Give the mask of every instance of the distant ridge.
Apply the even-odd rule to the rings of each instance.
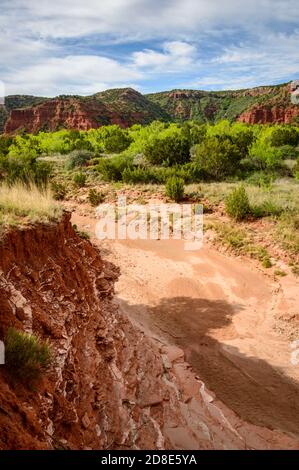
[[[278,85],[266,86],[240,90],[218,91],[186,90],[180,89],[143,95],[132,88],[111,89],[85,97],[74,95],[61,95],[55,98],[37,97],[26,95],[13,95],[5,97],[5,105],[0,106],[0,132],[13,133],[23,131],[35,133],[42,130],[47,131],[52,131],[64,128],[85,130],[108,124],[117,124],[123,127],[127,127],[136,124],[148,124],[154,120],[171,121],[179,122],[192,119],[201,122],[214,122],[221,119],[236,120],[249,123],[289,123],[298,122],[299,106],[292,103],[290,93],[290,83]]]

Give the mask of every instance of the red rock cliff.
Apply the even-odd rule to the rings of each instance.
[[[26,132],[33,133],[43,130],[52,131],[62,128],[86,130],[100,126],[99,115],[105,116],[108,112],[105,105],[92,102],[84,102],[74,99],[53,99],[36,106],[29,108],[25,108],[12,110],[4,128],[4,133],[13,133],[19,130],[25,130]]]
[[[294,106],[284,107],[274,106],[270,108],[259,105],[252,108],[246,111],[239,116],[238,121],[239,121],[251,124],[281,123],[288,124],[292,123],[297,116],[299,116],[299,106]]]

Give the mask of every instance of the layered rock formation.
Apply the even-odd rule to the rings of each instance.
[[[0,243],[0,339],[3,339],[9,326],[35,334],[49,341],[54,357],[53,365],[33,389],[15,379],[13,373],[4,366],[0,366],[0,449],[100,449],[177,448],[181,449],[240,448],[298,448],[299,443],[286,435],[244,423],[213,396],[185,362],[181,349],[163,344],[156,345],[128,321],[113,300],[113,284],[119,274],[114,266],[102,261],[99,251],[89,242],[80,238],[74,231],[70,222],[70,215],[66,214],[59,223],[32,227],[7,233]]]
[[[238,121],[243,122],[250,124],[280,123],[281,124],[292,124],[299,115],[299,106],[280,107],[276,106],[269,108],[263,107],[261,104],[260,106],[256,106],[243,113],[239,116]]]
[[[192,119],[202,122],[213,122],[221,119],[238,120],[250,123],[290,123],[298,118],[298,105],[291,102],[290,85],[282,85],[233,91],[213,92],[194,90],[178,90],[144,95],[130,88],[108,90],[88,97],[72,96],[62,96],[51,99],[26,96],[11,96],[6,98],[4,106],[0,107],[0,132],[13,133],[22,131],[37,132],[41,130],[52,131],[64,128],[85,130],[108,124],[118,124],[124,128],[136,124],[147,124],[155,120],[170,121],[182,121]]]
[[[160,119],[165,120],[170,117],[158,107],[152,103],[134,89],[122,89],[110,90],[88,97],[80,97],[76,96],[70,97],[66,96],[45,100],[35,106],[11,110],[4,127],[4,132],[10,134],[20,131],[25,131],[31,133],[35,133],[39,131],[54,131],[63,128],[85,130],[98,127],[102,125],[117,124],[123,127],[127,127],[137,123],[146,124],[156,119]]]

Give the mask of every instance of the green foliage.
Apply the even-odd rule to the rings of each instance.
[[[0,157],[0,176],[10,184],[12,184],[18,181],[28,184],[34,183],[39,186],[45,186],[48,182],[52,173],[52,165],[46,162],[40,161],[35,157],[30,155],[18,156],[13,156],[9,155],[6,157]]]
[[[262,170],[269,168],[277,168],[280,164],[283,158],[283,153],[281,149],[276,147],[271,146],[267,140],[259,139],[255,142],[254,142],[249,151],[249,155],[251,158],[253,165],[257,168]]]
[[[106,153],[118,153],[122,152],[128,148],[132,141],[132,139],[129,134],[127,130],[122,129],[117,125],[112,125],[110,126],[103,126],[99,131],[103,143],[104,149]]]
[[[13,144],[13,138],[8,136],[2,135],[0,137],[0,156],[5,156],[8,154],[10,146]]]
[[[162,130],[159,134],[150,136],[144,147],[144,154],[147,161],[154,165],[160,165],[171,166],[177,164],[182,164],[190,160],[190,144],[187,136],[181,129],[174,125],[170,125],[167,129]]]
[[[295,179],[299,181],[299,158],[298,158],[295,165],[293,169],[293,175]]]
[[[74,174],[73,179],[74,182],[77,187],[84,187],[86,183],[86,176],[83,172],[79,172]]]
[[[184,180],[181,178],[174,176],[172,176],[167,180],[165,188],[167,197],[168,197],[176,202],[178,202],[182,200],[184,196]]]
[[[72,170],[79,167],[83,167],[86,166],[91,159],[93,155],[92,152],[85,150],[74,150],[69,154],[68,159],[66,163],[66,167],[68,170]]]
[[[54,181],[51,183],[51,187],[53,198],[56,200],[64,200],[65,197],[67,193],[67,190],[65,184]]]
[[[276,178],[276,176],[274,172],[257,171],[251,174],[246,180],[247,183],[255,185],[262,188],[266,190],[270,190],[271,189]]]
[[[9,328],[4,341],[5,345],[5,359],[7,367],[14,376],[27,381],[31,381],[39,378],[41,374],[45,372],[52,362],[52,355],[48,343],[31,334],[16,330],[15,328]]]
[[[109,181],[121,181],[122,177],[122,174],[126,168],[132,167],[132,158],[127,157],[123,156],[116,156],[109,158],[102,158],[97,168],[97,169],[102,176],[104,180]]]
[[[41,153],[38,137],[28,134],[24,136],[17,135],[11,146],[9,147],[9,151],[8,155],[13,158],[17,158],[19,157],[24,158],[24,157],[33,159],[38,157]]]
[[[252,205],[251,208],[252,215],[257,218],[261,217],[274,216],[278,216],[284,211],[283,207],[282,207],[275,202],[270,200],[265,200],[262,204],[258,205]]]
[[[100,192],[99,192],[95,189],[93,188],[89,190],[88,199],[91,205],[95,207],[97,206],[104,201],[104,195]]]
[[[90,240],[90,236],[88,232],[80,230],[78,228],[76,224],[73,224],[73,228],[77,235],[81,238],[85,240]]]
[[[251,211],[250,205],[249,203],[249,199],[245,190],[244,185],[234,189],[227,197],[225,201],[225,206],[227,214],[232,218],[237,221],[243,220],[247,218]]]
[[[228,138],[214,136],[216,137],[208,137],[205,141],[200,144],[195,146],[193,150],[193,158],[196,170],[204,172],[208,178],[219,180],[235,173],[239,165],[241,158],[241,153],[237,146]]]
[[[280,147],[285,145],[294,146],[298,145],[299,143],[299,133],[295,128],[289,127],[281,127],[281,126],[274,129],[271,134],[270,141],[271,145],[275,147]]]

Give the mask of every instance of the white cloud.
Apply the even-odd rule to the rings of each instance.
[[[251,30],[259,25],[274,22],[281,21],[292,24],[298,23],[299,15],[297,0],[249,0],[245,2],[238,0],[226,0],[224,4],[218,0],[112,0],[106,2],[99,0],[36,0],[3,0],[2,5],[2,17],[7,21],[13,22],[13,28],[21,27],[24,32],[28,32],[46,37],[78,37],[90,34],[109,34],[124,38],[131,37],[171,37],[192,32],[198,32],[200,27],[213,28],[220,24],[232,28],[239,26]],[[21,18],[22,22],[19,26],[16,20]]]
[[[245,87],[257,83],[271,83],[299,73],[298,56],[299,32],[295,30],[299,23],[299,12],[297,0],[225,0],[151,0],[71,0],[2,0],[0,18],[0,79],[4,81],[8,93],[32,93],[52,96],[61,93],[78,93],[87,94],[112,86],[135,84],[140,87],[155,82],[155,89],[162,87],[185,86],[187,82],[209,87],[210,77],[214,77],[215,88],[230,88],[243,83]],[[148,47],[137,45],[134,52],[127,52],[124,46],[133,41],[144,41]],[[105,57],[104,46],[110,45],[109,53],[112,58]],[[123,49],[118,49],[118,44],[124,44]],[[163,81],[166,75],[168,82]]]
[[[50,58],[32,66],[25,67],[19,70],[18,74],[8,73],[6,77],[6,94],[21,93],[32,93],[41,95],[52,96],[57,94],[57,92],[62,93],[74,94],[78,93],[87,94],[95,93],[111,86],[117,86],[121,83],[126,84],[131,83],[141,78],[141,74],[137,71],[129,67],[122,65],[116,61],[108,58],[96,56],[68,56],[64,58]]]
[[[155,51],[151,49],[146,49],[142,51],[134,52],[132,56],[133,64],[138,68],[150,68],[151,71],[163,73],[168,72],[175,72],[191,64],[196,54],[196,47],[184,41],[172,41],[164,43],[162,52]]]

